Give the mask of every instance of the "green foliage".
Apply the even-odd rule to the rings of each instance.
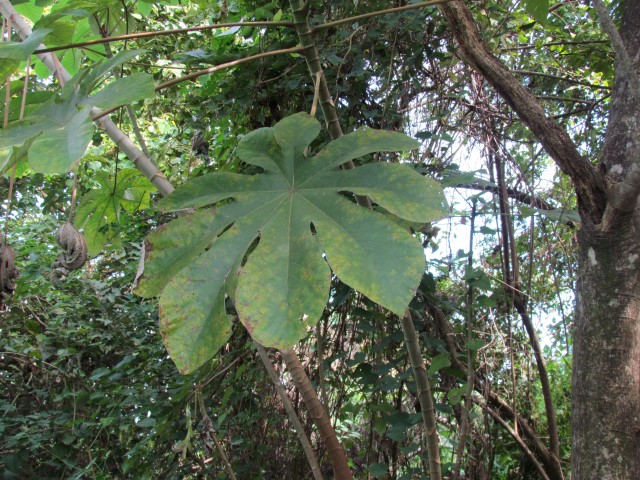
[[[104,171],[98,172],[92,178],[98,184],[98,188],[90,190],[83,196],[77,209],[74,222],[77,227],[84,229],[84,234],[90,256],[97,256],[109,241],[114,246],[120,246],[120,233],[118,229],[122,212],[134,213],[135,211],[144,209],[149,206],[150,194],[155,189],[141,173],[134,169],[121,169],[114,176]]]
[[[8,77],[18,69],[20,62],[25,60],[36,50],[43,40],[51,30],[43,29],[39,30],[34,30],[32,34],[23,41],[19,42],[0,42],[0,82],[4,83]]]
[[[0,133],[0,149],[12,148],[12,152],[3,163],[3,173],[26,156],[30,166],[34,171],[48,174],[63,173],[74,168],[85,153],[92,138],[94,126],[90,117],[90,107],[95,106],[106,108],[149,97],[154,94],[154,85],[151,77],[146,74],[134,75],[125,79],[119,79],[109,84],[91,96],[89,95],[104,75],[110,70],[123,63],[140,53],[139,51],[128,51],[117,55],[106,62],[102,68],[83,70],[65,84],[60,97],[53,97],[36,108],[22,120],[11,125]]]
[[[416,392],[396,316],[361,294],[387,298],[387,305],[401,314],[424,268],[424,251],[405,229],[413,228],[426,250],[428,272],[410,303],[433,387],[446,476],[453,473],[462,414],[470,420],[461,477],[506,479],[537,478],[511,436],[479,405],[465,411],[466,361],[475,356],[477,401],[489,394],[507,399],[506,406],[488,405],[509,424],[508,405],[546,443],[545,408],[527,337],[505,294],[494,157],[505,157],[506,188],[546,201],[551,210],[512,198],[509,202],[520,267],[520,286],[541,336],[559,422],[562,465],[570,465],[570,369],[575,241],[576,207],[571,183],[555,169],[533,137],[487,84],[478,81],[455,55],[450,33],[435,7],[373,17],[313,32],[326,78],[345,132],[361,127],[410,132],[422,141],[409,166],[368,163],[370,158],[355,158],[359,168],[318,175],[320,217],[287,224],[286,204],[305,214],[303,195],[284,188],[270,204],[257,188],[286,182],[286,170],[274,170],[274,151],[281,119],[310,108],[314,85],[302,55],[279,55],[208,74],[152,96],[153,85],[204,68],[299,43],[290,28],[250,27],[138,38],[110,44],[116,58],[107,60],[103,45],[57,51],[61,62],[75,77],[61,95],[55,77],[32,55],[26,107],[28,122],[18,123],[27,44],[0,44],[13,55],[24,48],[11,66],[9,128],[0,133],[0,172],[19,166],[9,218],[9,242],[16,250],[21,279],[0,325],[0,478],[190,479],[203,477],[226,478],[218,453],[205,447],[201,414],[193,405],[196,385],[238,479],[307,478],[309,468],[273,387],[258,363],[246,330],[233,322],[237,309],[258,318],[262,336],[303,339],[296,346],[345,447],[355,477],[425,478],[424,433],[416,413]],[[502,2],[469,3],[488,45],[542,102],[548,116],[561,122],[587,158],[599,159],[613,76],[614,56],[587,3],[559,4],[547,18],[548,1]],[[127,33],[149,32],[251,19],[291,20],[288,2],[181,0],[39,0],[13,3],[32,23],[55,30],[44,39],[49,47]],[[106,108],[147,97],[133,108],[153,160],[176,186],[185,182],[183,212],[165,214],[147,210],[151,187],[104,135],[95,132],[85,111],[94,105]],[[159,325],[165,334],[175,327],[170,353],[181,349],[193,366],[205,363],[191,375],[181,376],[168,358],[158,331],[157,301],[130,295],[141,243],[147,234],[147,261],[139,289],[147,296],[162,294],[162,315],[186,298],[192,287],[180,284],[189,268],[209,281],[217,274],[217,286],[203,291],[200,320]],[[95,256],[88,268],[52,285],[48,275],[58,251],[52,234],[68,217],[72,184],[66,176],[34,173],[26,161],[42,172],[63,172],[78,164],[81,197],[74,223],[82,226]],[[406,172],[410,169],[439,180],[457,198],[448,221],[426,226],[414,220],[428,211],[423,178]],[[312,25],[388,8],[383,0],[309,2]],[[323,130],[304,156],[300,153],[315,137],[304,114],[295,126],[293,167],[309,163],[328,138]],[[273,360],[318,455],[324,451],[277,355]],[[402,250],[407,258],[401,283],[391,282],[398,267],[381,247]],[[196,129],[209,144],[209,159],[189,153]],[[353,203],[353,192],[372,195],[375,212],[369,212]],[[316,330],[309,333],[297,316],[308,312],[321,316]],[[131,136],[132,126],[121,109],[111,118]],[[471,204],[477,206],[472,252],[468,240]],[[276,304],[279,321],[267,323],[269,303]],[[330,476],[327,456],[319,456],[324,475]],[[331,227],[326,211],[342,220]],[[287,300],[303,306],[304,312],[286,306]],[[402,227],[399,244],[388,241]],[[487,138],[496,139],[488,149],[480,148]],[[343,151],[357,153],[347,139]],[[115,69],[122,78],[105,80]],[[215,360],[205,361],[223,344]],[[9,190],[5,175],[0,190]]]
[[[549,6],[549,0],[526,0],[526,4],[525,4],[527,12],[535,19],[542,24],[546,24]]]
[[[233,201],[214,210],[206,210],[170,225],[148,239],[147,267],[137,289],[138,294],[149,296],[160,294],[161,324],[167,348],[181,371],[190,372],[210,358],[227,340],[230,324],[225,305],[225,293],[232,296],[241,321],[257,342],[280,349],[291,348],[320,317],[328,298],[331,268],[341,279],[373,300],[400,315],[404,312],[423,273],[423,255],[420,246],[407,231],[381,215],[357,206],[339,193],[346,191],[368,196],[397,216],[408,220],[427,222],[441,217],[446,211],[446,202],[437,184],[402,165],[382,163],[368,164],[353,170],[339,170],[343,163],[369,153],[415,148],[417,142],[394,132],[359,130],[330,143],[314,157],[307,158],[306,152],[320,129],[320,123],[306,114],[296,114],[281,121],[274,127],[257,130],[246,136],[238,145],[238,154],[243,161],[261,168],[265,173],[251,176],[228,173],[215,173],[192,180],[160,203],[161,208],[169,211],[211,205],[231,197]],[[244,264],[243,259],[258,237],[259,241]]]

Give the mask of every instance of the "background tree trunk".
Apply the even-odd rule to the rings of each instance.
[[[637,214],[620,224],[614,233],[603,237],[584,230],[580,232],[580,275],[578,281],[576,326],[574,332],[573,378],[573,479],[636,479],[640,470],[640,280],[638,273],[640,262],[640,237]]]

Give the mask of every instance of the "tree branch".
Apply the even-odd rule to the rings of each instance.
[[[509,433],[536,468],[542,479],[546,480],[550,480],[542,464],[537,459],[519,435],[495,412],[487,406],[479,402],[475,399],[478,404],[498,423]]]
[[[623,41],[610,16],[605,6],[601,0],[592,0],[594,8],[596,11],[603,29],[610,39],[611,43],[616,55],[616,59],[621,67],[623,74],[632,87],[632,91],[636,98],[636,101],[640,101],[640,80],[634,68],[633,63],[628,53]]]
[[[586,158],[582,157],[564,129],[552,119],[546,116],[544,110],[533,94],[528,90],[502,62],[491,53],[479,34],[467,5],[461,0],[453,0],[440,6],[459,45],[458,53],[463,60],[482,75],[497,91],[535,135],[550,156],[565,174],[569,176],[575,185],[580,211],[584,224],[594,225],[599,223],[606,204],[606,197],[603,176]]]
[[[255,60],[276,55],[292,53],[300,53],[304,52],[304,48],[300,47],[294,47],[292,48],[284,49],[265,52],[247,57],[242,58],[197,71],[159,84],[155,87],[155,91],[157,92],[183,82],[192,80],[201,76],[232,67]],[[100,114],[91,117],[95,121],[100,118],[110,114],[119,109],[124,105],[120,105],[100,112]]]
[[[508,186],[507,191],[508,196],[524,204],[543,210],[553,210],[556,208],[541,198],[536,196],[532,196],[528,194],[514,189]],[[490,192],[498,195],[499,187],[494,185],[486,185],[478,183],[471,183],[465,184],[461,183],[453,186],[453,188],[458,188],[467,189]]]
[[[432,0],[425,2],[412,4],[368,13],[350,17],[335,21],[326,23],[316,26],[312,30],[313,33],[323,30],[335,27],[340,25],[353,23],[378,16],[396,13],[428,7],[437,5],[451,1],[452,0]]]
[[[39,54],[84,47],[101,44],[145,38],[152,38],[160,36],[180,34],[224,28],[253,26],[260,27],[283,27],[294,28],[293,22],[233,22],[231,23],[224,23],[212,25],[160,31],[144,32],[133,33],[124,35],[107,37],[88,41],[75,43],[54,47],[37,49],[34,53]]]

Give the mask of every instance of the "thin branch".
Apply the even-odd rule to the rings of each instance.
[[[611,90],[611,87],[606,86],[598,85],[591,83],[573,79],[566,77],[562,76],[527,70],[511,70],[512,73],[525,76],[538,76],[552,79],[562,81],[573,84],[578,85],[584,86],[595,89],[606,90]]]
[[[180,34],[224,28],[235,27],[279,27],[294,28],[293,22],[232,22],[230,23],[224,23],[213,25],[193,27],[178,29],[147,32],[141,32],[86,41],[48,48],[40,48],[34,52],[40,54],[76,48],[81,48],[93,45],[109,43],[119,41],[125,41],[143,38],[152,38],[160,36]]]
[[[453,0],[439,6],[443,12],[459,46],[457,52],[462,59],[484,77],[517,114],[537,138],[550,156],[565,174],[569,176],[574,183],[583,224],[596,225],[600,222],[606,203],[606,194],[604,177],[589,160],[582,156],[563,128],[554,120],[547,116],[542,106],[529,89],[524,86],[507,67],[503,62],[493,55],[479,33],[467,4],[461,0]]]
[[[605,40],[593,40],[591,41],[562,41],[550,42],[540,45],[522,45],[510,47],[503,47],[498,50],[503,51],[507,51],[522,50],[533,49],[542,47],[559,46],[577,46],[599,44],[604,44],[609,43]]]
[[[536,196],[532,196],[528,194],[514,189],[508,186],[507,191],[508,196],[524,204],[543,210],[553,210],[556,208],[541,198]],[[461,184],[463,183],[454,185],[454,188],[459,188],[491,192],[491,193],[498,194],[499,187],[495,185],[487,185],[476,183]]]
[[[265,52],[247,57],[242,58],[197,71],[190,74],[173,79],[159,84],[155,87],[155,91],[157,92],[183,82],[192,80],[201,76],[232,67],[255,60],[271,56],[283,54],[300,53],[304,51],[304,47],[294,47],[291,48]],[[100,118],[110,114],[123,107],[120,105],[100,112],[100,114],[91,117],[94,121]]]
[[[227,474],[231,480],[236,480],[236,476],[222,445],[216,434],[211,418],[208,415],[204,403],[201,387],[198,383],[195,388],[197,393],[195,394],[200,412],[203,418],[204,427],[203,438],[205,445],[210,452],[213,453],[214,445],[220,456],[221,460]]]
[[[321,25],[315,26],[312,30],[313,33],[335,27],[340,25],[358,22],[358,21],[371,18],[378,16],[397,13],[412,10],[433,6],[451,1],[452,0],[432,0],[430,1],[413,4],[367,13],[331,22],[325,23]]]
[[[609,37],[616,55],[616,59],[624,74],[625,79],[630,83],[632,92],[635,96],[637,101],[640,101],[640,80],[634,68],[633,63],[628,53],[623,41],[608,12],[605,6],[601,0],[592,0],[595,9],[602,25],[603,29]]]
[[[511,435],[536,468],[542,479],[546,480],[550,480],[542,464],[537,459],[522,439],[498,414],[485,405],[481,404],[479,405],[498,423]]]
[[[456,453],[456,460],[452,478],[455,480],[460,479],[460,471],[464,454],[469,428],[469,418],[472,402],[472,396],[474,388],[475,375],[474,364],[476,352],[471,347],[471,343],[474,339],[473,330],[474,307],[473,303],[474,299],[474,295],[473,284],[469,282],[467,292],[467,316],[465,325],[467,336],[467,382],[465,392],[465,402],[460,417],[459,438]],[[473,268],[474,235],[477,203],[477,198],[472,203],[472,209],[470,217],[470,226],[468,264],[469,269]]]
[[[427,371],[423,357],[420,349],[419,338],[416,332],[411,311],[408,308],[405,315],[400,318],[406,347],[412,368],[419,402],[426,432],[426,441],[428,453],[430,479],[435,480],[442,479],[441,465],[435,408]]]
[[[302,446],[312,471],[313,476],[315,480],[323,480],[322,474],[316,456],[302,425],[293,405],[286,392],[278,375],[273,366],[265,348],[257,342],[254,342],[261,360],[267,372],[273,383],[287,413],[290,421],[293,425],[299,440]]]

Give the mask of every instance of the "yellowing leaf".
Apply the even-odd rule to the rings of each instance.
[[[356,205],[351,194],[369,195],[373,201],[397,217],[414,222],[428,222],[446,215],[447,207],[441,187],[435,182],[400,164],[374,163],[351,170],[340,169],[342,163],[370,153],[414,149],[420,144],[398,132],[361,129],[330,143],[314,157],[307,158],[304,152],[320,131],[320,123],[302,112],[284,119],[273,127],[256,130],[245,137],[236,148],[240,159],[265,171],[256,175],[216,173],[193,179],[160,202],[160,207],[166,211],[216,206],[176,220],[147,238],[147,257],[137,293],[148,296],[160,293],[161,329],[168,350],[181,372],[190,372],[209,359],[227,340],[229,325],[223,300],[225,293],[234,299],[239,318],[254,338],[264,345],[281,349],[289,348],[301,339],[320,317],[328,299],[332,270],[346,283],[395,313],[402,315],[414,294],[424,271],[424,254],[420,242],[396,222],[384,215]]]

